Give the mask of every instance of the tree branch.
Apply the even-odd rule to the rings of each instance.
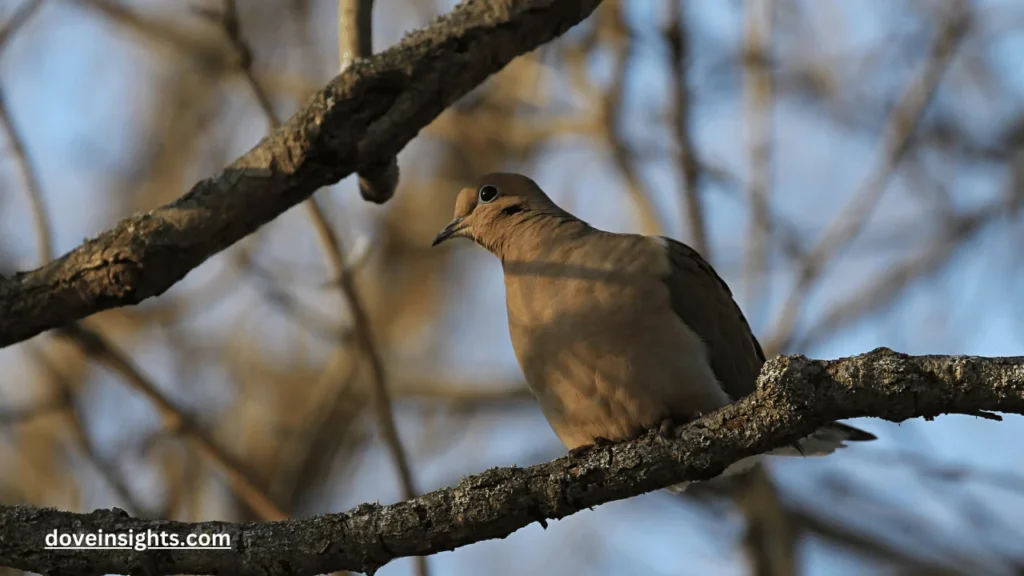
[[[802,356],[776,357],[764,365],[756,393],[677,430],[678,439],[664,439],[655,431],[636,440],[599,448],[527,468],[496,468],[415,499],[386,506],[366,503],[347,512],[281,522],[234,524],[221,522],[191,523],[137,520],[118,510],[81,514],[21,506],[0,507],[1,565],[44,573],[79,574],[126,573],[145,570],[147,574],[198,573],[266,574],[273,572],[313,574],[346,569],[372,573],[395,558],[435,553],[507,535],[531,523],[560,518],[606,502],[627,498],[680,482],[711,479],[742,458],[788,444],[824,424],[837,419],[873,416],[896,422],[918,417],[930,418],[947,413],[987,415],[991,412],[1024,414],[1024,357],[908,356],[881,348],[863,355],[831,361],[811,360]],[[101,528],[104,533],[155,530],[180,536],[201,532],[230,534],[232,550],[95,551],[43,550],[45,535],[52,532],[97,533]]]
[[[373,51],[372,30],[372,17],[374,0],[338,0],[339,36],[339,67],[341,72],[356,59],[370,57]],[[382,205],[393,196],[398,185],[399,173],[397,158],[393,157],[383,163],[375,166],[363,166],[359,172],[359,187],[362,199]]]
[[[746,137],[748,154],[747,199],[749,206],[748,227],[744,267],[744,286],[746,303],[760,310],[766,301],[769,246],[773,233],[770,199],[772,190],[772,153],[774,115],[773,74],[771,69],[773,26],[775,6],[773,0],[747,2],[744,14],[745,26],[743,50],[743,61]]]
[[[371,58],[355,62],[310,99],[301,111],[220,173],[197,183],[187,194],[165,206],[124,219],[112,229],[88,241],[66,255],[34,271],[0,279],[0,348],[45,331],[103,310],[134,304],[162,293],[211,256],[244,237],[308,197],[320,187],[331,184],[364,166],[373,166],[392,158],[423,128],[451,104],[515,58],[559,36],[592,12],[601,0],[504,0],[485,3],[463,3],[430,25],[407,36],[401,43]]]

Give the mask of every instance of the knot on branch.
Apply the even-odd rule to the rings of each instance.
[[[777,356],[768,360],[763,366],[756,385],[756,394],[776,404],[784,404],[803,407],[814,397],[815,389],[814,383],[823,371],[823,367],[817,362],[813,361],[802,355],[793,355],[789,356]]]
[[[359,171],[359,187],[361,196],[364,200],[378,204],[383,204],[392,198],[396,190],[399,178],[399,170],[396,158],[392,158],[390,162],[385,165],[365,167]]]

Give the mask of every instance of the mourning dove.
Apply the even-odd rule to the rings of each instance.
[[[454,218],[434,239],[433,246],[455,237],[469,238],[502,260],[510,335],[517,361],[552,430],[569,450],[632,438],[648,429],[670,423],[681,424],[711,412],[753,392],[765,356],[727,285],[697,252],[683,243],[664,237],[612,233],[596,229],[557,206],[532,179],[515,173],[487,173],[457,195]],[[847,425],[833,422],[792,446],[771,452],[776,455],[826,455],[843,446],[843,442],[874,440],[874,435]],[[752,467],[757,457],[739,462],[723,474],[731,475]]]

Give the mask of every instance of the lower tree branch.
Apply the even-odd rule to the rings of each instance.
[[[881,348],[863,355],[831,361],[813,360],[800,356],[776,357],[764,365],[756,393],[678,429],[678,439],[666,439],[654,432],[628,442],[598,448],[527,468],[497,468],[466,478],[455,487],[437,490],[418,498],[386,506],[366,503],[344,513],[277,522],[236,524],[220,522],[189,523],[135,519],[116,509],[81,514],[22,506],[0,507],[0,565],[43,573],[80,574],[126,573],[169,574],[313,574],[350,569],[371,574],[393,559],[450,550],[487,539],[501,538],[531,523],[557,519],[594,506],[652,491],[678,482],[709,480],[737,460],[783,446],[835,419],[877,417],[895,422],[950,413],[991,416],[993,412],[1024,414],[1024,357],[908,356]],[[231,550],[43,550],[47,533],[96,533],[102,529],[104,533],[160,531],[169,534],[225,533],[231,536]]]
[[[109,308],[135,304],[164,292],[194,268],[305,199],[322,186],[333,184],[361,167],[384,165],[446,108],[517,57],[557,37],[589,15],[601,0],[497,0],[489,2],[463,2],[427,27],[407,35],[401,43],[371,58],[356,61],[315,95],[291,119],[218,174],[196,184],[186,195],[164,206],[126,218],[111,229],[37,270],[0,279],[0,348],[22,341],[39,333]]]

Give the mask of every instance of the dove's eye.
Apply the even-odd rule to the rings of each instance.
[[[492,201],[499,196],[499,189],[492,185],[484,185],[479,189],[478,193],[479,201],[482,203],[488,203]]]

